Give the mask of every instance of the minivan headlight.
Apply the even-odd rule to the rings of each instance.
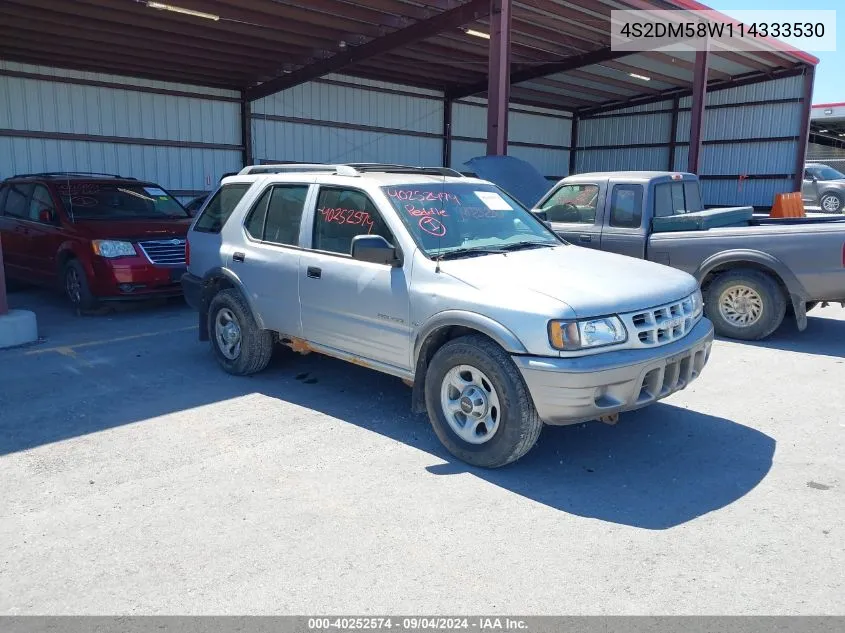
[[[137,253],[132,243],[124,241],[106,240],[93,240],[92,244],[93,250],[95,254],[106,258],[113,258],[131,256],[135,256]]]
[[[625,342],[627,338],[627,332],[621,320],[615,316],[577,321],[550,321],[548,327],[550,344],[556,349],[570,351],[611,345]]]

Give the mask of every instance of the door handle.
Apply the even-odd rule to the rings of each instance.
[[[244,262],[245,260],[245,254],[241,252],[234,252],[232,257],[234,262]]]
[[[584,242],[591,242],[592,240],[592,236],[587,234],[581,234],[583,235],[579,235],[579,241]]]
[[[307,268],[307,277],[317,279],[321,279],[321,268],[317,267],[309,266]]]

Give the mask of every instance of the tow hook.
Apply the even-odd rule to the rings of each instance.
[[[619,413],[612,413],[614,414],[605,415],[598,418],[599,421],[605,424],[610,425],[616,425],[619,420]]]

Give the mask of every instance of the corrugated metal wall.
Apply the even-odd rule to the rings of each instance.
[[[508,125],[509,131],[508,154],[528,162],[549,178],[559,178],[568,174],[572,121],[568,113],[514,104],[510,109]],[[486,154],[486,99],[471,98],[454,102],[452,114],[452,145],[450,166],[461,171],[466,171],[465,162],[472,158]]]
[[[642,170],[664,170],[668,168],[671,130],[671,100],[616,110],[595,117],[582,119],[578,123],[575,169],[576,173],[635,169]]]
[[[707,205],[744,205],[771,206],[775,193],[791,190],[802,119],[802,78],[797,76],[778,79],[708,92],[704,121],[704,130],[700,168],[704,201]],[[576,172],[622,170],[688,170],[691,96],[679,100],[675,137],[674,159],[670,165],[672,134],[672,100],[609,111],[578,121]]]
[[[242,161],[239,93],[213,88],[51,68],[0,61],[0,178],[17,173],[72,170],[116,173],[156,182],[184,198],[212,188],[223,173],[240,169]]]
[[[384,162],[417,165],[440,165],[442,161],[443,93],[382,82],[330,75],[321,80],[306,83],[252,103],[253,152],[255,160],[274,160],[316,162]]]
[[[776,193],[792,191],[796,157],[803,139],[799,139],[804,105],[801,101],[803,86],[803,77],[795,76],[709,92],[705,113],[700,172],[704,202],[709,205],[744,205],[771,206]],[[681,110],[678,117],[677,136],[679,142],[689,142],[690,112]],[[687,152],[676,153],[676,167],[686,169]],[[691,107],[691,97],[680,99],[680,108]]]

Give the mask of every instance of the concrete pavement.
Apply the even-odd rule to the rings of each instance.
[[[843,518],[845,514],[845,310],[833,307],[811,311],[807,333],[786,324],[771,340],[757,344],[717,341],[708,369],[690,388],[649,409],[625,415],[616,427],[594,424],[545,429],[537,447],[522,460],[497,472],[469,468],[443,451],[425,417],[409,413],[409,391],[399,380],[324,357],[280,354],[263,374],[250,378],[231,378],[218,369],[206,345],[196,342],[195,315],[181,304],[127,309],[95,317],[73,317],[53,295],[33,291],[9,295],[12,306],[36,310],[43,339],[38,345],[0,352],[0,614],[305,614],[328,613],[691,614],[843,614]]]

